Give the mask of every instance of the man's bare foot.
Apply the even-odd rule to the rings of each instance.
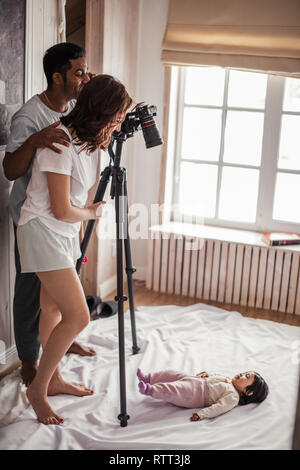
[[[22,362],[21,369],[21,375],[23,383],[28,387],[30,385],[34,378],[36,374],[38,366],[36,361],[35,363]]]
[[[82,385],[75,385],[64,381],[60,375],[58,376],[60,377],[54,377],[52,378],[48,387],[48,396],[51,396],[61,394],[66,394],[78,396],[82,397],[83,396],[92,395],[94,392],[90,389],[81,384]]]
[[[89,347],[85,347],[81,345],[81,344],[77,342],[73,342],[69,349],[68,349],[67,353],[71,353],[80,355],[81,356],[94,356],[96,355],[96,351]]]
[[[26,391],[26,394],[37,416],[38,421],[46,425],[50,424],[54,424],[56,425],[61,424],[64,422],[63,418],[53,411],[53,410],[45,397],[35,390],[31,384]]]

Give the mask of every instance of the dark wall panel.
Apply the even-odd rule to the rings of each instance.
[[[24,75],[25,53],[25,20],[26,4],[25,0],[0,0],[0,257],[1,261],[0,280],[0,337],[1,345],[5,344],[5,350],[11,346],[11,310],[10,273],[9,267],[14,265],[12,249],[13,243],[12,237],[9,227],[9,219],[8,202],[11,184],[4,176],[3,171],[2,163],[10,127],[11,118],[15,111],[20,108],[24,101]]]
[[[25,24],[26,0],[0,0],[0,145],[5,145],[7,142],[7,135],[9,131],[11,116],[24,102],[24,75],[25,53]]]

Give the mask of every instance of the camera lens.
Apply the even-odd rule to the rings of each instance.
[[[141,125],[145,142],[146,146],[146,148],[149,148],[157,146],[162,144],[163,142],[160,136],[159,132],[157,128],[154,120],[152,116],[141,117]]]

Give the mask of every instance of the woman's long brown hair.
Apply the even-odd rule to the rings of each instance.
[[[81,150],[85,150],[90,153],[100,148],[105,149],[103,144],[108,138],[118,114],[125,112],[132,105],[132,100],[123,84],[113,77],[109,75],[98,75],[87,83],[82,90],[72,111],[66,116],[61,117],[61,121],[63,125],[72,127],[75,143],[81,146]]]

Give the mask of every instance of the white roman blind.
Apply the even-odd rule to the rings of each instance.
[[[247,69],[300,77],[300,0],[169,0],[169,6],[168,19],[162,47],[162,61],[168,65],[212,65],[242,69]]]

